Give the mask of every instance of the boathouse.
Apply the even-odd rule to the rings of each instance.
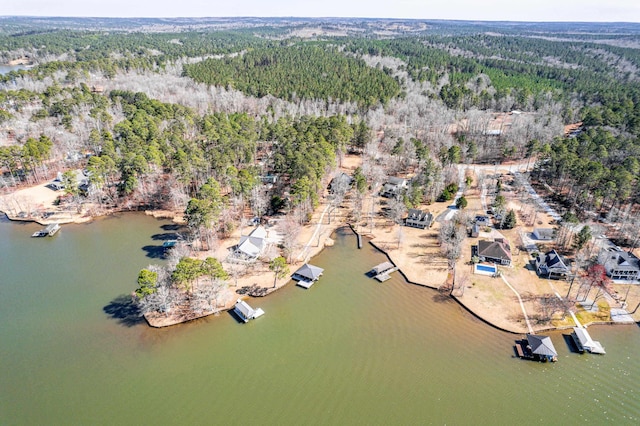
[[[241,299],[238,299],[235,305],[234,309],[234,313],[245,323],[252,319],[258,318],[264,314],[263,310],[259,308],[254,310],[250,305]]]
[[[55,235],[60,228],[60,226],[58,223],[54,223],[48,225],[43,229],[32,234],[32,237],[40,237],[51,236]]]
[[[605,354],[605,351],[602,345],[597,341],[592,340],[591,336],[585,328],[581,327],[574,327],[571,335],[577,347],[578,351],[582,353],[586,350],[590,353],[597,354]]]
[[[294,272],[292,276],[293,280],[297,281],[297,285],[307,289],[313,285],[320,277],[323,273],[324,269],[307,263]]]
[[[392,263],[387,261],[375,266],[370,270],[369,275],[370,276],[381,282],[386,281],[390,279],[390,274],[398,270]]]
[[[517,355],[521,358],[546,362],[547,361],[557,361],[557,352],[549,336],[536,335],[532,334],[527,334],[525,339],[516,342],[516,346],[515,347]]]

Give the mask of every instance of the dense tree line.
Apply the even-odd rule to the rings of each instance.
[[[185,75],[209,85],[229,86],[256,97],[271,95],[293,101],[297,99],[331,99],[346,102],[354,101],[365,106],[370,106],[380,103],[385,103],[400,92],[399,83],[381,71],[367,66],[365,62],[342,54],[333,48],[309,45],[251,50],[243,55],[221,59],[210,59],[184,67]]]

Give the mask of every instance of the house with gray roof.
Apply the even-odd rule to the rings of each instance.
[[[353,178],[346,173],[342,172],[333,178],[330,182],[327,188],[330,194],[337,193],[343,193],[347,192],[350,188],[353,182]]]
[[[423,229],[430,227],[433,221],[433,217],[431,213],[427,211],[423,211],[418,209],[409,209],[407,218],[405,218],[405,226]]]
[[[556,250],[552,250],[544,254],[539,254],[535,261],[536,266],[536,270],[539,276],[554,279],[567,279],[571,272],[568,261],[558,254]]]
[[[533,235],[537,240],[545,241],[549,241],[554,239],[555,235],[555,230],[552,228],[534,228]]]
[[[478,257],[481,262],[490,262],[502,265],[510,265],[512,258],[510,246],[507,240],[502,238],[498,238],[493,241],[482,240],[478,241],[477,252]]]
[[[600,252],[598,259],[599,263],[605,267],[607,275],[614,280],[638,280],[640,277],[640,261],[633,253],[625,251],[618,247],[607,247]]]
[[[382,197],[389,198],[396,198],[400,196],[404,190],[408,188],[408,180],[403,178],[395,177],[389,177],[383,187],[380,194]]]
[[[267,232],[263,226],[257,226],[247,235],[241,237],[237,245],[233,246],[232,249],[231,257],[237,260],[243,260],[248,261],[257,259],[263,252],[266,247],[266,240]]]

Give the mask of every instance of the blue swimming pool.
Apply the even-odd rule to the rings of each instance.
[[[476,270],[479,271],[494,273],[498,270],[497,269],[496,266],[484,265],[478,265],[480,264],[476,265]]]

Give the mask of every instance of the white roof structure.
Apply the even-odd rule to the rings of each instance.
[[[238,299],[234,307],[234,311],[245,323],[252,319],[258,318],[264,314],[263,310],[259,308],[255,310],[247,303],[241,299]]]
[[[242,236],[238,244],[235,249],[235,252],[249,258],[257,258],[263,251],[266,245],[265,240],[267,233],[263,226],[257,226],[248,236]]]
[[[598,354],[605,354],[605,350],[600,343],[601,342],[593,341],[589,334],[587,330],[581,327],[574,327],[573,329],[575,335],[584,349],[591,353]]]

